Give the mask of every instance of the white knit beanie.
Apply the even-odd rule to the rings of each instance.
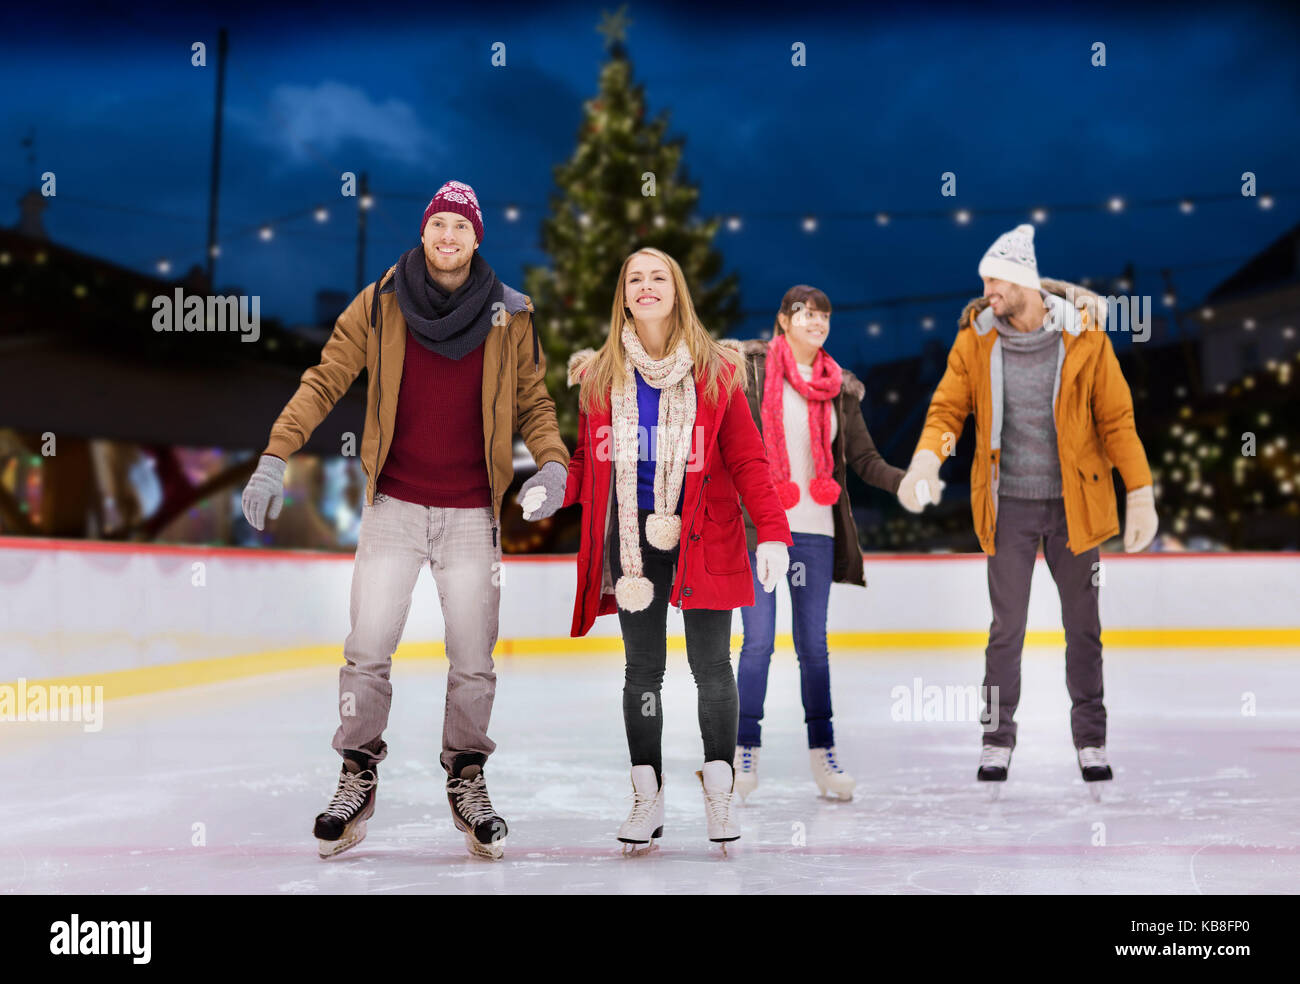
[[[999,279],[1036,290],[1041,290],[1033,242],[1034,226],[1023,224],[999,237],[982,258],[978,270],[978,276]]]

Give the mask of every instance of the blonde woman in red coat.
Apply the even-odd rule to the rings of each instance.
[[[730,652],[732,609],[753,604],[754,588],[741,509],[741,500],[757,526],[756,572],[763,591],[771,591],[787,569],[790,532],[771,480],[765,450],[744,396],[740,357],[713,340],[697,317],[679,264],[664,252],[647,248],[629,255],[622,267],[612,307],[610,335],[599,351],[583,350],[569,360],[569,384],[579,386],[579,436],[570,464],[564,504],[582,503],[583,513],[572,636],[585,635],[598,615],[618,613],[626,655],[623,708],[632,768],[633,808],[617,837],[626,845],[647,845],[663,831],[662,722],[661,686],[666,662],[666,617],[669,604],[682,610],[688,660],[696,681],[704,763],[697,775],[703,788],[709,840],[725,844],[741,836],[732,808],[738,699]]]

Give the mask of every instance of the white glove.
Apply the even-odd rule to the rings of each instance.
[[[555,461],[547,461],[536,474],[524,482],[517,497],[525,520],[536,521],[550,517],[558,510],[564,498],[567,479],[567,467]]]
[[[765,592],[769,593],[773,592],[779,580],[786,575],[789,565],[788,551],[786,545],[779,541],[767,541],[756,544],[757,576]]]
[[[897,496],[904,508],[913,513],[921,513],[927,504],[938,505],[945,484],[939,480],[938,475],[941,462],[937,455],[927,449],[916,452],[899,486]],[[923,499],[919,493],[928,489],[928,496]],[[920,482],[926,483],[918,489]]]
[[[1126,502],[1126,521],[1123,541],[1125,552],[1130,553],[1139,552],[1146,549],[1154,538],[1158,529],[1158,520],[1154,504],[1154,494],[1153,487],[1149,485],[1128,492]]]
[[[519,500],[525,521],[530,519],[532,513],[538,510],[547,499],[547,490],[541,486],[535,486],[527,491]]]

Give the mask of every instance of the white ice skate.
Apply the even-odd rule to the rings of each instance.
[[[707,832],[709,840],[723,845],[723,853],[726,854],[726,843],[740,839],[740,827],[733,815],[734,774],[732,765],[722,760],[713,760],[704,763],[702,770],[696,773],[702,784],[705,802]]]
[[[1007,746],[984,744],[982,748],[977,778],[980,782],[989,784],[987,788],[990,801],[998,799],[1003,785],[1006,781],[1009,773],[1009,765],[1012,749]]]
[[[633,787],[633,805],[629,818],[620,826],[617,839],[624,844],[624,853],[636,853],[638,849],[652,844],[652,840],[662,836],[664,820],[664,801],[662,784],[657,783],[653,766],[641,765],[632,767],[631,776]]]
[[[1104,783],[1113,780],[1113,772],[1108,761],[1105,745],[1080,748],[1077,752],[1078,762],[1082,777],[1090,795],[1094,801],[1100,802]]]
[[[758,781],[757,769],[759,750],[758,746],[737,745],[733,764],[735,776],[735,791],[740,797],[742,801],[756,788]]]
[[[834,746],[827,748],[809,748],[810,762],[813,776],[822,797],[847,801],[852,799],[856,783],[852,776],[846,773],[838,763]]]

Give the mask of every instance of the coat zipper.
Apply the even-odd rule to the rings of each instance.
[[[492,462],[489,456],[487,466],[492,504],[494,514],[492,520],[492,540],[493,548],[497,548],[498,534],[498,521],[496,515],[496,501]],[[489,448],[490,453],[494,448],[497,425],[497,407],[500,390],[501,370],[499,366],[496,381],[496,386],[492,403],[492,427]],[[509,324],[508,322],[503,338],[502,346],[501,367],[505,365],[506,345],[509,339]]]
[[[705,487],[711,478],[707,473],[703,478],[699,497],[697,499],[687,531],[688,543],[683,549],[682,557],[681,590],[679,591],[677,607],[684,611],[683,593],[686,588],[687,560],[689,556],[689,543],[701,503],[705,495]]]
[[[376,331],[376,343],[378,347],[377,355],[376,388],[377,395],[376,414],[378,438],[376,453],[373,483],[376,491],[379,478],[379,470],[380,456],[382,449],[382,303],[377,306]],[[376,297],[380,291],[380,283],[378,280],[375,285]]]

